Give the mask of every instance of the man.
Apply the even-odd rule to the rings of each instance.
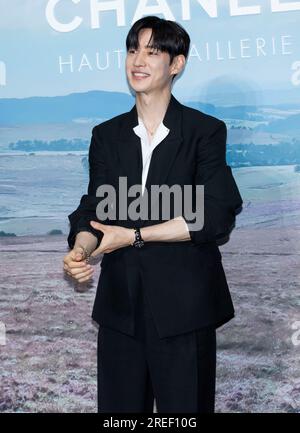
[[[216,359],[216,329],[234,316],[234,310],[222,264],[217,242],[227,238],[235,223],[235,217],[242,205],[242,200],[230,169],[226,164],[226,126],[223,121],[181,104],[170,92],[174,77],[183,71],[189,50],[190,38],[179,24],[150,15],[135,22],[127,36],[126,72],[129,85],[135,92],[136,103],[131,110],[94,127],[89,151],[90,179],[87,194],[83,196],[79,206],[69,217],[71,225],[68,241],[71,251],[64,257],[64,270],[80,283],[89,280],[93,273],[92,266],[87,263],[89,257],[104,253],[92,316],[99,325],[98,342],[98,412],[153,412],[154,397],[158,412],[214,412]],[[154,219],[150,210],[165,204],[149,195],[149,189],[154,185],[165,186],[204,185],[204,225],[195,230],[195,219],[175,211],[175,205],[170,207],[171,216],[168,220]],[[135,219],[130,215],[123,219],[115,215],[123,198],[120,183],[121,178],[127,180],[127,190],[137,184],[148,209],[146,217]],[[116,193],[115,200],[108,199],[109,218],[103,218],[98,206],[102,199],[95,192],[104,185],[112,185]],[[131,196],[128,200],[128,211],[136,198]]]

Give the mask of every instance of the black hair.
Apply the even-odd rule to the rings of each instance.
[[[126,38],[126,46],[127,52],[131,49],[138,49],[138,38],[140,29],[148,28],[152,29],[151,37],[147,45],[153,49],[157,49],[161,51],[166,52],[170,55],[170,66],[175,56],[182,54],[187,58],[190,45],[190,37],[184,28],[179,24],[173,21],[160,18],[156,16],[146,16],[136,21],[132,26]],[[173,80],[177,74],[172,77]]]

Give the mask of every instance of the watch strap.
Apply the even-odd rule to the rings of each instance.
[[[140,228],[136,228],[134,229],[135,237],[135,241],[131,245],[137,248],[142,248],[140,247],[144,246],[144,240],[143,240],[141,235]]]

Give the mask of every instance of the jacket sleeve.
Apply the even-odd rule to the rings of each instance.
[[[87,193],[82,196],[78,207],[68,217],[70,224],[69,234],[67,240],[70,250],[74,247],[77,233],[81,231],[90,231],[97,239],[97,247],[99,246],[103,236],[102,232],[95,229],[89,224],[91,220],[99,221],[96,214],[96,209],[97,205],[101,199],[96,196],[96,191],[99,186],[105,183],[106,176],[105,175],[105,167],[103,146],[96,131],[96,127],[94,127],[92,131],[92,135],[89,150],[88,160],[89,164],[89,181]]]
[[[192,243],[197,244],[219,240],[228,237],[235,224],[236,215],[242,208],[243,201],[231,171],[231,167],[226,164],[226,149],[227,131],[226,124],[222,121],[218,119],[218,123],[212,132],[208,134],[199,142],[197,155],[195,179],[195,185],[204,185],[204,224],[202,229],[198,230],[194,230],[189,224],[195,222],[196,217],[192,220],[188,220],[184,217],[188,227]]]

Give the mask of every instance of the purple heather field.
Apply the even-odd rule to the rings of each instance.
[[[65,277],[62,270],[62,259],[66,251],[66,236],[28,236],[1,239],[2,281],[0,295],[1,304],[0,319],[6,326],[6,345],[0,345],[1,374],[0,393],[0,412],[96,412],[96,345],[97,327],[90,316],[101,265],[100,258],[95,265],[97,270],[92,285],[81,291],[74,290],[74,284]],[[298,412],[300,405],[300,392],[299,345],[292,343],[293,324],[299,320],[299,251],[296,247],[300,227],[282,229],[259,226],[259,228],[236,228],[227,244],[220,247],[224,267],[236,309],[236,317],[217,331],[218,356],[217,369],[216,412]]]
[[[67,251],[67,215],[76,208],[81,194],[86,188],[87,176],[82,174],[81,158],[66,155],[59,158],[51,156],[39,156],[38,163],[23,155],[21,160],[5,156],[1,160],[2,174],[8,184],[12,172],[15,190],[3,189],[5,200],[1,208],[2,216],[0,229],[18,236],[0,236],[1,264],[0,309],[0,412],[97,412],[97,380],[96,362],[97,326],[90,317],[101,266],[101,256],[95,263],[96,272],[91,286],[74,290],[74,283],[63,274],[62,260]],[[291,166],[272,167],[245,167],[233,171],[244,201],[243,212],[237,216],[237,223],[229,242],[219,248],[237,316],[217,331],[218,356],[217,362],[216,412],[299,412],[300,404],[299,330],[300,326],[299,300],[300,288],[300,204],[299,200],[300,174]],[[63,234],[46,234],[53,229],[59,229]],[[6,331],[5,341],[1,340],[4,324]]]

